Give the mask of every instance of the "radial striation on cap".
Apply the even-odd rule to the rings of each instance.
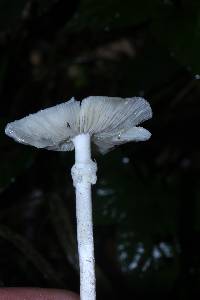
[[[34,146],[38,148],[44,148],[49,150],[62,151],[69,151],[74,149],[73,138],[77,135],[84,133],[89,133],[93,142],[97,145],[99,151],[103,154],[111,150],[116,146],[133,141],[144,141],[150,139],[151,133],[142,127],[136,126],[152,117],[152,111],[150,105],[147,101],[140,97],[126,98],[99,96],[92,96],[84,99],[81,103],[73,98],[69,101],[40,111],[36,113],[10,123],[6,126],[5,133],[18,142]]]

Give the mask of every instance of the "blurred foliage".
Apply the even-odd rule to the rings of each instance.
[[[0,125],[0,129],[1,133],[0,138],[1,152],[2,150],[3,154],[0,159],[1,172],[0,175],[0,192],[1,192],[14,182],[16,177],[20,175],[24,170],[24,169],[28,169],[33,162],[34,162],[35,154],[31,151],[25,151],[27,150],[20,148],[22,147],[14,147],[11,151],[8,149],[7,140],[6,136],[2,134],[6,125],[6,121],[2,119],[2,123]]]
[[[137,1],[127,0],[122,3],[120,0],[112,1],[113,0],[104,1],[96,0],[94,5],[94,0],[82,0],[78,11],[67,25],[70,30],[80,31],[87,28],[93,31],[102,30],[108,31],[116,29],[121,30],[128,27],[139,26],[148,24],[150,32],[161,42],[167,46],[170,50],[170,54],[187,67],[198,73],[200,72],[200,65],[198,55],[200,48],[200,2],[197,0],[192,1],[188,0],[184,1],[168,0],[155,0],[151,1],[145,0]]]
[[[0,26],[1,30],[5,30],[6,29],[10,26],[14,24],[17,20],[17,18],[19,19],[26,2],[28,1],[24,0],[16,1],[5,0],[1,0],[0,3]]]
[[[194,295],[200,296],[200,236],[199,173],[200,165],[197,129],[199,116],[200,78],[199,50],[200,46],[199,27],[200,1],[178,0],[130,0],[119,1],[105,0],[48,0],[6,1],[0,0],[0,153],[0,286],[34,286],[64,288],[79,291],[79,277],[77,255],[74,193],[70,172],[74,159],[74,153],[52,153],[17,144],[4,135],[4,128],[7,122],[24,116],[39,109],[59,103],[73,96],[78,100],[90,95],[106,95],[127,97],[136,95],[147,97],[153,108],[154,118],[145,125],[152,133],[152,138],[146,143],[124,145],[105,156],[92,152],[98,163],[98,182],[94,188],[93,195],[95,244],[97,271],[97,291],[99,299],[148,299],[150,294],[156,299],[173,297],[190,300]]]

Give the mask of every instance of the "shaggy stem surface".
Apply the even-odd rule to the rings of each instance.
[[[91,159],[90,134],[80,134],[73,139],[74,144],[75,148],[75,164],[72,168],[72,174],[74,185],[76,189],[76,205],[77,227],[78,250],[79,254],[80,278],[80,296],[81,300],[96,300],[95,274],[94,246],[93,239],[93,232],[92,209],[92,205],[91,184],[96,184],[96,171],[97,169],[96,164]]]

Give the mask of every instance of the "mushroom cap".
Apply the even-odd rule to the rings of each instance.
[[[152,117],[152,111],[148,102],[142,98],[138,97],[128,98],[109,97],[103,96],[92,96],[84,99],[81,103],[73,98],[69,101],[40,111],[36,113],[10,123],[5,127],[5,133],[18,142],[34,146],[38,148],[44,148],[49,150],[62,151],[69,151],[74,149],[73,138],[77,135],[84,133],[89,133],[93,142],[97,145],[98,149],[102,154],[106,153],[116,146],[132,141],[144,141],[150,139],[151,133],[142,127],[137,127],[138,124]]]

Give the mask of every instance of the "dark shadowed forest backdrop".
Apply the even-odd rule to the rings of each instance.
[[[161,298],[191,299],[195,294],[200,295],[200,148],[198,127],[200,112],[200,1],[184,0],[38,0],[0,0],[0,287],[33,286],[68,289],[79,292],[79,273],[77,264],[75,205],[74,193],[70,172],[74,159],[74,152],[63,153],[39,150],[16,143],[3,134],[6,123],[43,108],[58,104],[74,96],[78,101],[89,95],[118,96],[122,97],[143,96],[150,102],[154,113],[153,119],[143,125],[152,132],[152,138],[144,143],[126,144],[104,156],[92,152],[98,164],[98,182],[93,189],[94,225],[98,299],[148,299],[152,295],[156,300]]]

